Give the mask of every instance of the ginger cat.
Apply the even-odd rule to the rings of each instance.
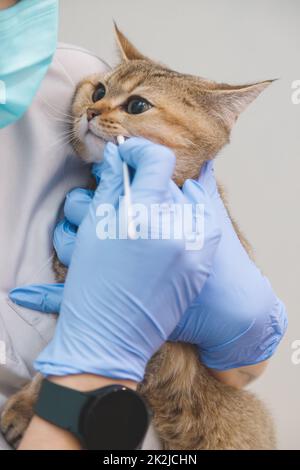
[[[117,135],[144,137],[172,148],[177,158],[174,180],[180,186],[188,178],[197,178],[204,162],[215,157],[222,147],[228,143],[232,127],[241,112],[270,84],[272,80],[246,85],[234,86],[217,83],[190,75],[181,74],[149,59],[140,53],[116,27],[116,34],[122,62],[115,68],[103,75],[94,75],[82,81],[76,89],[71,110],[74,120],[72,128],[72,143],[79,157],[89,163],[100,159],[104,142],[115,141]],[[140,392],[145,396],[154,413],[154,424],[164,449],[188,450],[205,449],[272,449],[276,446],[272,420],[262,403],[249,392],[235,389],[216,380],[202,364],[194,346],[181,343],[166,343],[152,358],[148,364],[144,380],[139,387]],[[25,430],[32,415],[41,380],[38,374],[35,379],[7,402],[1,421],[1,427],[6,439],[15,446]],[[66,270],[55,258],[54,267],[59,283],[65,279]],[[249,245],[234,225],[244,247],[249,251]]]

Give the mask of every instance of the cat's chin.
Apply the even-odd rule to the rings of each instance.
[[[89,131],[85,135],[83,144],[85,149],[83,157],[84,159],[87,163],[98,162],[102,160],[103,158],[103,153],[105,145],[107,141],[100,137],[95,135],[93,132]]]

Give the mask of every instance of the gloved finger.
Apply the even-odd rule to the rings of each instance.
[[[172,180],[170,183],[170,191],[172,199],[175,204],[186,205],[192,205],[192,210],[193,214],[197,214],[197,205],[203,204],[205,210],[205,205],[209,206],[207,209],[211,212],[211,204],[208,194],[201,184],[194,180],[188,179],[190,180],[186,180],[181,190]]]
[[[45,313],[59,313],[63,294],[64,284],[44,284],[42,285],[30,285],[13,289],[9,292],[9,296],[10,300],[20,306]]]
[[[86,215],[88,211],[88,208],[91,202],[95,191],[81,188],[76,188],[71,191],[67,194],[64,206],[64,213],[66,218],[72,225],[79,226]]]
[[[186,198],[190,201],[196,204],[198,203],[200,204],[205,202],[208,198],[208,193],[204,187],[202,187],[204,186],[195,180],[189,179],[187,180],[186,180],[182,188],[182,191]]]
[[[188,202],[182,190],[177,186],[173,180],[171,180],[169,184],[169,190],[174,204],[183,204]]]
[[[65,266],[69,266],[71,260],[75,245],[77,231],[77,227],[73,225],[66,219],[64,219],[57,225],[54,232],[53,243],[56,252],[59,260]]]
[[[93,205],[105,204],[107,203],[117,207],[119,201],[119,197],[123,194],[123,163],[120,157],[118,146],[110,142],[105,146],[104,153],[104,158],[100,184],[98,185],[93,201]]]
[[[192,309],[188,309],[183,316],[167,340],[174,342],[179,342],[177,341],[193,344],[197,344],[197,333],[199,329],[201,332],[201,311],[197,316],[195,315],[193,316],[190,311]]]
[[[215,161],[211,160],[204,163],[201,169],[200,175],[198,179],[198,182],[207,190],[209,194],[213,194],[217,187],[214,171],[214,162]]]
[[[169,187],[169,182],[173,174],[175,163],[175,156],[172,150],[164,146],[153,143],[145,139],[133,137],[127,140],[118,148],[122,159],[130,166],[136,170],[132,182],[132,187],[133,193],[145,195],[151,195],[151,199],[155,198],[159,201],[161,199],[165,199],[165,194]]]
[[[214,161],[212,160],[211,160],[204,162],[204,164],[202,166],[199,178],[199,180],[204,180],[205,178],[210,176],[211,172],[214,171]]]
[[[185,181],[182,189],[183,193],[188,200],[193,203],[194,213],[199,215],[203,214],[206,224],[210,221],[214,221],[214,224],[217,225],[215,210],[214,209],[211,195],[201,184],[194,180],[190,179]]]
[[[100,161],[102,162],[97,162],[93,164],[92,169],[92,174],[94,177],[96,181],[97,185],[98,185],[101,179],[103,171],[104,170],[106,165],[105,165],[104,161]]]

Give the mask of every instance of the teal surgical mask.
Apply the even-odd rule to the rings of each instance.
[[[14,6],[4,10],[0,10],[0,129],[20,119],[29,107],[47,71],[56,48],[58,21],[58,0],[21,0]]]

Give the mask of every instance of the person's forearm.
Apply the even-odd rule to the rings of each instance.
[[[17,0],[0,0],[0,10],[8,8],[14,5],[19,1]]]
[[[228,370],[224,371],[220,371],[215,369],[209,369],[212,375],[221,382],[234,387],[235,388],[240,389],[246,386],[260,376],[264,371],[269,361],[264,361],[257,364]]]
[[[34,416],[29,425],[18,449],[19,450],[78,450],[82,448],[78,440],[70,433],[36,416]],[[118,383],[135,390],[137,385],[135,382],[126,380],[114,380],[114,379],[87,374],[86,374],[61,377],[51,377],[48,379],[60,385],[82,391],[89,391],[109,385]]]

